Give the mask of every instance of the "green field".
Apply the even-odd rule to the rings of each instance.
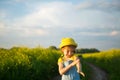
[[[108,80],[120,80],[120,75],[119,77],[120,73],[120,49],[111,49],[113,50],[103,51],[99,53],[90,54],[86,54],[82,55],[84,60],[93,64],[94,64],[99,67],[106,71],[108,75]]]
[[[0,80],[49,80],[55,76],[59,74],[55,74],[58,73],[57,64],[57,60],[60,55],[60,52],[56,50],[40,48],[31,48],[33,49],[22,47],[15,47],[13,48],[8,50],[4,49],[1,49],[0,52]]]
[[[59,50],[52,49],[48,49],[39,47],[34,48],[20,47],[14,47],[10,49],[5,49],[1,48],[0,51],[0,80],[52,80],[53,77],[59,75],[58,71],[57,60],[58,58],[61,54]],[[88,61],[86,62],[91,62],[95,64],[105,70],[109,75],[109,80],[118,80],[120,79],[119,75],[120,75],[120,56],[120,50],[118,49],[114,49],[116,50],[110,50],[98,53],[90,54],[83,54],[83,60]],[[90,76],[89,75],[90,73],[88,68],[89,68],[88,66],[83,63],[83,71],[87,74],[86,78],[87,80]]]

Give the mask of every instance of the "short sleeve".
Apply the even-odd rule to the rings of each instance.
[[[70,59],[74,61],[75,59],[76,61],[77,56],[75,55],[73,55]]]
[[[58,63],[62,62],[62,58],[61,57],[58,59]]]
[[[73,60],[76,60],[78,56],[74,55],[73,58]]]

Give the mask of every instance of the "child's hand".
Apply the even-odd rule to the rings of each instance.
[[[85,76],[85,74],[83,72],[79,72],[81,76],[82,75],[84,78]]]
[[[73,66],[77,64],[77,63],[81,61],[78,59],[74,61],[70,64]]]

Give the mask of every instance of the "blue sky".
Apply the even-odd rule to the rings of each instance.
[[[71,37],[75,39],[75,40],[78,44],[78,48],[96,48],[100,50],[105,50],[115,48],[120,48],[120,15],[120,0],[0,0],[0,47],[6,48],[10,48],[14,46],[23,46],[34,47],[39,46],[46,47],[53,46],[51,45],[58,47],[62,38],[67,37]]]

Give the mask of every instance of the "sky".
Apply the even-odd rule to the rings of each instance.
[[[100,50],[105,50],[117,48],[120,48],[120,0],[0,0],[0,47],[3,48],[10,48],[16,46],[20,46],[35,47],[39,46],[44,47],[46,48],[50,46],[54,46],[58,47],[62,38],[69,37],[73,38],[78,44],[78,48],[96,48]]]

